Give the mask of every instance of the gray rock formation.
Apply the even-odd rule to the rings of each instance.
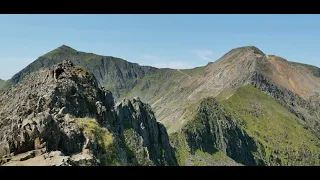
[[[157,122],[153,113],[150,106],[141,102],[139,98],[133,98],[131,99],[125,99],[116,105],[116,111],[119,118],[120,124],[120,134],[124,134],[125,136],[126,145],[132,149],[135,156],[135,159],[139,162],[143,161],[143,159],[150,159],[150,162],[144,162],[141,164],[146,164],[159,165],[163,164],[168,165],[176,165],[176,162],[173,149],[169,146],[169,140],[167,132],[165,128],[161,123]]]
[[[224,108],[220,106],[214,98],[209,97],[203,100],[200,105],[196,116],[194,120],[190,122],[183,128],[182,132],[185,134],[187,143],[191,153],[193,153],[198,149],[204,152],[213,153],[217,152],[218,150],[224,153],[236,161],[245,165],[255,165],[257,164],[252,153],[258,150],[254,140],[244,131],[237,125],[236,120],[229,115]]]
[[[147,165],[163,165],[176,164],[172,150],[168,142],[168,136],[162,125],[156,121],[150,108],[140,101],[132,100],[124,100],[123,105],[114,107],[114,100],[111,92],[99,87],[96,78],[84,68],[73,65],[70,61],[65,61],[50,69],[42,69],[29,75],[21,82],[0,93],[0,152],[1,162],[7,165],[20,165],[13,158],[27,152],[33,152],[39,149],[44,149],[44,153],[55,159],[50,160],[40,153],[35,153],[20,161],[25,162],[21,165],[39,164],[44,165],[110,165],[110,159],[118,165],[127,165],[131,158],[128,152],[134,151],[133,147],[124,146],[131,142],[124,134],[124,125],[129,121],[133,127],[132,132],[138,136],[132,139],[140,142],[138,149],[144,149],[147,155],[139,158],[141,159],[130,164],[138,165],[142,162],[152,162]],[[109,147],[103,146],[109,143],[114,148],[112,152],[106,151]],[[134,104],[134,108],[129,107],[130,103]],[[133,117],[130,121],[124,117]],[[108,133],[112,139],[108,141]],[[143,129],[140,127],[148,127]]]

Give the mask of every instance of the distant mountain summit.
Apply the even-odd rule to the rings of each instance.
[[[21,81],[25,76],[42,68],[46,68],[51,67],[55,64],[59,63],[66,59],[70,60],[72,62],[76,65],[82,66],[84,67],[94,74],[100,84],[105,86],[109,89],[113,91],[118,98],[122,89],[132,88],[135,84],[137,79],[143,78],[144,76],[152,73],[158,69],[156,68],[145,66],[140,66],[135,63],[131,63],[119,58],[117,58],[110,56],[104,56],[98,55],[91,53],[87,53],[78,51],[66,45],[62,45],[54,50],[47,53],[41,56],[22,70],[16,74],[9,80],[11,85],[13,83],[15,84]]]

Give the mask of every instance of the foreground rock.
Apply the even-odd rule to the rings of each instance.
[[[0,161],[6,165],[130,165],[176,165],[172,149],[168,142],[168,135],[162,125],[156,121],[150,108],[140,101],[135,99],[125,100],[115,107],[113,97],[110,91],[98,87],[98,83],[93,75],[83,68],[75,66],[68,60],[50,69],[43,69],[29,75],[23,81],[0,94],[0,156],[4,158]],[[128,122],[133,128],[129,131],[134,136],[126,137],[126,131]],[[129,144],[140,142],[133,147]],[[44,152],[39,153],[38,149],[43,149]],[[32,153],[25,157],[26,152]],[[21,160],[20,155],[26,159]]]

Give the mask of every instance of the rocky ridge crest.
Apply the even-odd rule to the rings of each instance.
[[[95,76],[82,67],[73,65],[71,61],[66,60],[49,69],[42,69],[30,74],[21,82],[0,93],[0,148],[1,164],[8,165],[176,165],[173,151],[169,143],[168,136],[164,127],[155,119],[152,110],[137,98],[125,99],[116,106],[111,92],[99,87]],[[126,129],[130,130],[131,136],[126,136]]]

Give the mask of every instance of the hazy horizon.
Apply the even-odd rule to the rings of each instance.
[[[0,63],[0,79],[6,80],[42,55],[64,44],[79,51],[93,53],[101,55],[118,57],[134,63],[162,68],[170,68],[179,69],[192,68],[205,65],[209,62],[213,62],[233,48],[245,46],[255,46],[265,53],[279,56],[291,61],[320,66],[320,61],[316,59],[320,54],[317,45],[320,39],[319,15],[198,15],[85,15],[0,15],[1,48]]]

